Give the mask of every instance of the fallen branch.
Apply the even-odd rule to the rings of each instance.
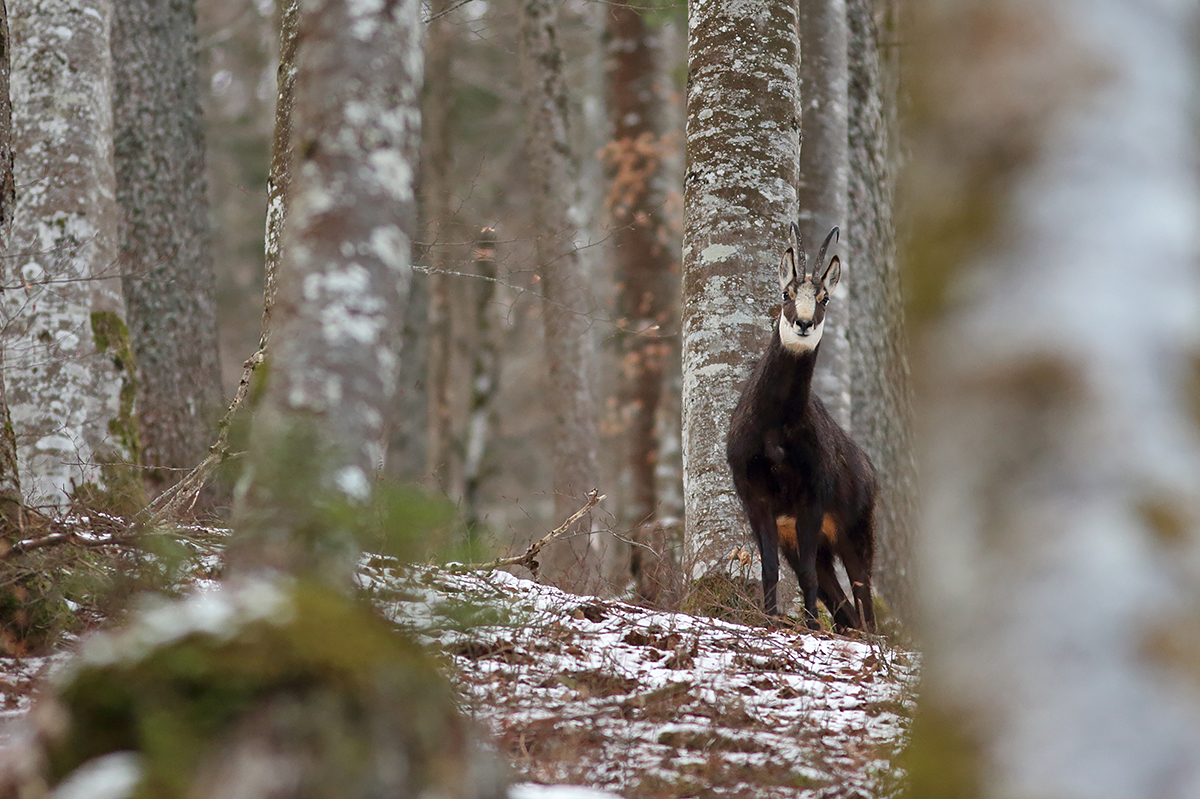
[[[539,540],[535,542],[522,554],[518,556],[497,559],[487,563],[479,564],[455,564],[451,570],[458,572],[480,570],[493,570],[510,566],[523,566],[536,575],[538,570],[538,565],[535,558],[543,547],[551,541],[562,536],[570,527],[576,521],[583,516],[601,501],[605,499],[607,495],[599,495],[597,490],[594,489],[587,494],[588,499],[586,504],[559,526]]]

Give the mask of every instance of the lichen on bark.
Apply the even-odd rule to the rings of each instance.
[[[12,90],[15,98],[13,123],[16,183],[23,187],[14,217],[10,257],[3,262],[5,284],[12,287],[0,301],[5,319],[4,353],[9,405],[18,444],[18,456],[27,501],[35,505],[64,506],[77,486],[107,482],[100,465],[131,461],[135,454],[109,432],[109,422],[120,417],[123,373],[111,357],[99,351],[91,331],[92,313],[125,314],[120,282],[115,270],[117,218],[112,148],[112,74],[109,44],[112,5],[106,0],[31,0],[14,7],[12,18]]]
[[[798,49],[795,4],[774,1],[757,4],[694,0],[689,3],[689,29],[683,265],[683,434],[685,503],[685,567],[690,581],[728,568],[730,550],[747,545],[743,518],[724,457],[725,433],[742,383],[769,338],[770,312],[776,293],[776,267],[797,209],[796,188],[799,144]]]

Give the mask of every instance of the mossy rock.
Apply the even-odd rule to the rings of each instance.
[[[127,627],[92,638],[60,681],[50,715],[67,721],[46,743],[47,785],[56,786],[82,766],[115,753],[137,753],[137,787],[130,796],[161,799],[227,795],[251,781],[278,778],[296,786],[293,796],[343,798],[390,795],[503,796],[499,771],[475,749],[467,724],[459,717],[446,681],[437,672],[430,657],[362,603],[317,585],[259,580],[137,612]]]

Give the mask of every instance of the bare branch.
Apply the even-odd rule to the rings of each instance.
[[[543,547],[551,541],[562,536],[571,526],[575,522],[589,512],[593,507],[607,497],[599,494],[595,488],[587,494],[588,499],[586,504],[579,510],[573,514],[557,528],[530,546],[522,555],[498,559],[482,564],[458,564],[453,567],[453,571],[493,570],[510,566],[523,566],[536,575],[538,571],[539,566],[535,558]]]

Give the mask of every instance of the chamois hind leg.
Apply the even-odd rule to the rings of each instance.
[[[779,535],[775,517],[764,505],[759,503],[752,504],[746,503],[745,510],[759,550],[762,573],[762,580],[764,600],[764,612],[770,617],[778,617],[777,596]]]
[[[851,590],[863,620],[862,629],[868,632],[875,632],[875,616],[873,606],[871,576],[874,548],[872,516],[868,513],[848,528],[846,537],[839,542],[838,552],[851,583]]]
[[[841,634],[850,629],[859,629],[861,625],[858,613],[843,591],[835,569],[833,546],[825,539],[818,542],[816,566],[817,570],[819,595],[834,620],[835,629]]]

